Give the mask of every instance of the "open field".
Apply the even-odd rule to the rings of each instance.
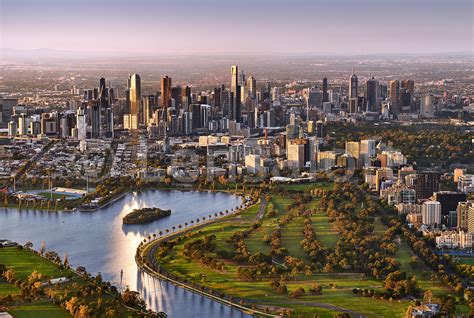
[[[65,270],[60,270],[53,264],[47,260],[42,258],[35,254],[27,251],[21,252],[12,247],[0,248],[0,264],[3,264],[7,268],[11,268],[15,271],[15,275],[18,279],[23,280],[25,279],[35,270],[49,278],[63,277],[72,272]]]
[[[20,289],[16,286],[8,283],[4,281],[4,279],[0,277],[0,297],[10,295],[14,295],[19,293]]]
[[[474,266],[474,258],[467,257],[463,257],[461,258],[460,259],[460,263],[466,264]]]
[[[14,318],[64,318],[73,317],[63,309],[47,301],[42,301],[36,303],[21,305],[13,308],[8,311]]]

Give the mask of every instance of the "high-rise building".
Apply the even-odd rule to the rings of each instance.
[[[433,195],[434,200],[440,202],[441,206],[441,212],[443,216],[447,216],[451,211],[456,211],[459,202],[461,202],[466,201],[467,197],[468,196],[464,193],[460,192],[448,191],[438,191],[440,192],[435,192]]]
[[[248,90],[248,94],[250,98],[255,99],[256,97],[257,92],[256,83],[256,79],[252,76],[250,76],[247,81]]]
[[[428,225],[440,224],[441,222],[441,204],[437,201],[427,201],[423,203],[422,210],[422,220],[423,224]]]
[[[406,89],[407,89],[411,96],[413,97],[414,93],[414,89],[415,85],[413,80],[402,80],[401,86],[401,88]]]
[[[304,161],[304,157],[305,151],[304,153],[305,143],[300,139],[295,139],[287,144],[287,153],[288,167],[291,168],[295,169],[299,169],[303,168],[305,163]]]
[[[76,120],[77,136],[78,140],[85,140],[87,136],[86,133],[86,118],[85,113],[83,108],[78,108],[76,114]]]
[[[101,124],[100,107],[99,100],[91,100],[89,105],[91,117],[91,128],[92,126],[91,134],[91,138],[98,138],[100,137],[101,129]]]
[[[1,98],[0,96],[0,128],[2,125],[6,126],[8,125],[11,119],[13,114],[13,110],[18,104],[18,99],[14,98]]]
[[[235,94],[234,92],[230,92],[229,91],[227,104],[229,105],[229,119],[240,123],[241,121],[241,105],[239,96],[241,95],[240,92],[241,86],[237,85]]]
[[[358,79],[356,75],[353,70],[353,72],[350,78],[349,89],[349,98],[357,98],[358,96]]]
[[[474,233],[474,203],[470,205],[468,211],[468,223],[467,227],[468,233]]]
[[[400,84],[399,80],[391,80],[389,84],[390,86],[390,92],[389,99],[393,104],[397,104],[398,103],[400,98],[399,96],[400,88]]]
[[[130,77],[129,81],[130,85],[129,88],[129,92],[130,98],[129,96],[130,104],[130,114],[134,115],[138,117],[139,111],[140,113],[141,90],[141,79],[139,75],[137,74],[132,74]]]
[[[360,143],[356,141],[347,141],[345,144],[345,154],[359,160],[360,154]]]
[[[18,119],[18,132],[20,136],[26,136],[28,133],[28,127],[27,118],[26,114],[20,114],[20,115]]]
[[[176,86],[171,88],[171,94],[172,102],[174,99],[174,107],[178,108],[179,107],[182,105],[182,91],[181,93],[182,88],[180,86]]]
[[[417,173],[415,181],[415,185],[416,195],[417,199],[425,199],[430,197],[434,192],[438,191],[439,185],[440,174],[434,171],[426,171]]]
[[[370,158],[374,157],[376,154],[376,141],[374,140],[361,140],[360,145],[360,152],[361,160],[363,160],[363,164],[367,166],[370,165]]]
[[[434,113],[434,99],[433,95],[426,95],[421,98],[420,109],[420,115],[424,117],[433,117]]]
[[[8,122],[8,136],[11,137],[15,137],[17,134],[17,123],[13,121],[9,121],[11,122]]]
[[[323,103],[325,102],[329,102],[328,85],[328,81],[326,77],[324,77],[323,80]]]
[[[393,180],[393,171],[391,168],[383,167],[384,168],[377,169],[376,172],[376,176],[375,178],[376,182],[375,187],[377,192],[380,191],[381,186],[382,182]]]
[[[143,124],[148,125],[151,118],[152,118],[157,106],[156,96],[154,95],[146,95],[148,96],[143,96],[142,100],[143,110],[143,114],[142,112],[143,117],[141,121]]]
[[[366,93],[367,101],[367,111],[372,112],[379,112],[378,101],[378,81],[373,78],[375,77],[373,77],[367,81]]]
[[[259,155],[255,155],[252,154],[245,156],[245,167],[247,168],[247,172],[250,174],[258,174],[260,171],[260,162],[261,160]]]
[[[469,216],[470,209],[472,209],[472,212],[474,212],[474,201],[468,201],[466,202],[459,202],[457,208],[456,207],[457,215],[457,226],[458,228],[466,230],[468,228]]]
[[[171,91],[172,84],[172,80],[170,77],[166,76],[165,77],[161,79],[161,107],[165,109],[165,110],[172,106],[172,101],[171,103],[172,98]]]
[[[238,67],[237,65],[233,65],[232,67],[231,65],[231,92],[235,92],[233,93],[236,94],[237,86],[239,85]]]
[[[191,91],[191,87],[187,86],[185,86],[181,88],[181,92],[182,96],[181,98],[182,108],[186,111],[188,111],[190,106],[192,102]]]
[[[241,121],[241,87],[239,84],[239,77],[238,66],[234,65],[235,66],[231,66],[231,90],[228,96],[229,118],[230,120],[234,120],[240,123]]]

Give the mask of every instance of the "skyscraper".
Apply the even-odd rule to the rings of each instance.
[[[189,110],[189,106],[190,106],[192,102],[191,93],[191,87],[187,86],[183,86],[185,87],[182,87],[181,92],[182,96],[181,97],[182,106],[186,111]]]
[[[357,98],[358,94],[358,79],[356,75],[353,70],[353,73],[350,78],[349,91],[349,98]]]
[[[399,95],[400,89],[400,84],[399,80],[391,80],[389,86],[390,84],[390,91],[389,100],[393,103],[391,104],[396,104],[398,103],[400,99]]]
[[[414,85],[415,85],[413,80],[402,80],[401,87],[402,88],[407,89],[411,95],[412,97],[414,93]]]
[[[171,103],[171,92],[172,80],[170,77],[166,76],[161,80],[161,102],[162,108],[166,109],[172,106]]]
[[[325,102],[329,102],[328,87],[328,81],[326,77],[324,78],[323,79],[323,103]]]
[[[425,201],[422,207],[422,220],[423,224],[429,225],[440,224],[441,222],[441,205],[439,202],[435,201]]]
[[[379,111],[378,104],[378,81],[373,78],[375,77],[373,77],[367,81],[366,93],[367,101],[367,111],[372,112],[377,112]]]
[[[76,126],[78,133],[77,138],[79,139],[77,140],[82,140],[86,139],[86,119],[84,109],[81,107],[82,108],[78,108],[76,114]]]
[[[228,95],[231,97],[228,101],[229,109],[229,119],[239,122],[241,121],[241,86],[239,85],[238,66],[234,65],[235,66],[231,66],[231,94]]]
[[[256,86],[256,79],[252,76],[250,76],[247,81],[247,83],[249,95],[250,98],[255,99],[256,97],[256,91],[257,93]]]
[[[233,65],[232,67],[231,65],[231,90],[235,95],[237,87],[239,82],[238,81],[238,67],[237,65]]]
[[[91,137],[94,138],[99,138],[101,133],[100,111],[100,107],[99,100],[93,100],[89,102],[90,113],[91,115],[91,128],[92,126]]]
[[[130,76],[129,84],[130,83],[129,91],[130,99],[129,97],[130,103],[130,114],[134,115],[138,117],[138,114],[140,110],[141,92],[141,80],[139,75],[138,74],[134,74]]]

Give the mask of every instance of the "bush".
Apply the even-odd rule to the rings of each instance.
[[[322,293],[322,286],[318,284],[313,284],[309,289],[309,293],[312,295],[321,295]]]
[[[289,293],[289,296],[293,298],[297,298],[302,297],[305,293],[305,292],[304,288],[300,287],[298,287],[298,288],[294,290]]]
[[[288,290],[287,291],[287,286],[283,284],[280,283],[280,284],[277,289],[276,292],[279,294],[287,294]]]

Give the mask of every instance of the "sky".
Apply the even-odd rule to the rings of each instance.
[[[249,53],[317,53],[321,54],[428,53],[473,51],[474,22],[473,0],[242,0],[93,0],[0,0],[0,47],[26,50],[42,48],[83,52],[121,52],[135,54]]]

